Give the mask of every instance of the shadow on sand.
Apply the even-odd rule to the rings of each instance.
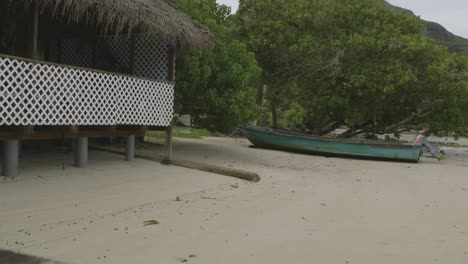
[[[41,258],[31,256],[18,253],[12,251],[2,250],[0,248],[0,263],[17,264],[65,264],[61,262],[57,262]]]

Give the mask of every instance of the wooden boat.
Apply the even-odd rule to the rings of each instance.
[[[423,150],[421,144],[401,142],[388,142],[373,140],[347,139],[340,139],[314,136],[279,130],[267,129],[252,126],[240,127],[240,129],[243,133],[255,147],[281,150],[311,154],[317,154],[327,156],[347,156],[360,158],[375,159],[392,160],[414,162],[418,162],[422,154]]]

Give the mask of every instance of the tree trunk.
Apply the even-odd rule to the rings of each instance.
[[[319,136],[323,136],[328,134],[334,131],[343,124],[343,121],[336,121],[338,122],[334,122],[326,126],[320,130],[319,130],[318,134]]]
[[[350,138],[366,132],[365,128],[372,124],[371,120],[367,122],[362,124],[356,127],[352,128],[351,128],[345,132],[339,135],[338,138]]]
[[[394,130],[398,130],[398,128],[406,124],[407,124],[417,118],[422,118],[432,114],[432,111],[428,112],[427,112],[417,115],[412,115],[406,118],[398,123],[388,126],[384,128],[379,132],[381,133],[393,133]]]
[[[364,130],[360,130],[360,129],[355,131],[351,129],[347,131],[338,136],[338,138],[351,138],[364,133],[366,132]]]
[[[276,129],[278,128],[277,117],[278,119],[277,114],[277,108],[275,103],[272,103],[271,107],[272,115],[272,128]]]

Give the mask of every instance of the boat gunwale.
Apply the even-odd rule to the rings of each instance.
[[[306,140],[313,140],[329,142],[334,143],[344,143],[358,145],[366,145],[379,147],[386,148],[395,148],[416,149],[420,149],[423,147],[419,144],[407,143],[397,142],[399,143],[391,142],[386,142],[374,140],[351,139],[331,138],[309,135],[293,132],[288,131],[288,132],[275,129],[267,129],[258,127],[248,126],[243,127],[239,129],[253,132],[273,135],[278,136],[285,136],[290,138],[294,138]]]

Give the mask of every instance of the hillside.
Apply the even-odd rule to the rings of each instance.
[[[423,21],[427,28],[427,32],[428,36],[435,40],[438,44],[442,45],[447,46],[450,51],[459,53],[464,54],[468,57],[468,39],[467,39],[454,35],[439,24],[433,22],[427,21]]]
[[[450,32],[441,25],[437,23],[423,20],[422,21],[426,26],[427,30],[427,35],[437,43],[444,46],[448,47],[450,51],[459,53],[468,56],[468,39],[463,38],[456,35]],[[388,2],[384,1],[391,9],[407,12],[413,15],[416,15],[412,11],[392,5]]]

